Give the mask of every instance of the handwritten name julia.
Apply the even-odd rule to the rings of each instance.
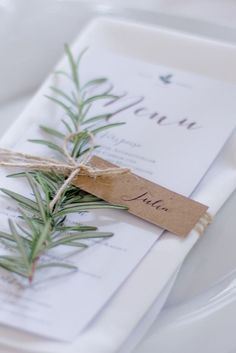
[[[165,205],[165,204],[164,200],[160,199],[153,199],[152,195],[150,193],[146,192],[143,193],[138,195],[131,198],[127,196],[122,196],[122,200],[128,202],[138,201],[142,203],[151,207],[155,208],[156,210],[168,212],[168,208]]]

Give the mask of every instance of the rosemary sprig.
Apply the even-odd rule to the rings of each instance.
[[[65,182],[66,176],[50,172],[34,171],[28,173],[24,172],[11,175],[11,177],[21,177],[25,178],[32,191],[32,199],[16,192],[2,188],[0,190],[15,202],[19,211],[19,220],[15,222],[9,218],[9,232],[0,231],[0,239],[7,243],[10,255],[0,256],[0,267],[18,275],[25,277],[31,282],[37,270],[45,269],[51,267],[60,267],[68,269],[76,269],[76,267],[62,261],[55,262],[46,260],[44,255],[54,248],[61,246],[68,246],[84,249],[88,246],[82,240],[93,238],[105,238],[114,235],[109,232],[99,232],[96,227],[83,224],[68,224],[67,219],[68,215],[75,213],[84,212],[94,209],[105,209],[109,208],[124,209],[124,206],[112,205],[69,184],[51,208],[51,204],[61,186]],[[74,58],[68,44],[65,49],[69,64],[70,72],[62,71],[57,71],[56,75],[63,75],[71,84],[72,90],[70,95],[65,91],[57,87],[51,87],[52,95],[46,96],[64,111],[64,117],[62,121],[65,131],[59,131],[58,129],[46,126],[40,126],[43,133],[50,137],[46,139],[30,139],[31,142],[44,145],[60,154],[61,158],[65,158],[65,152],[63,148],[63,144],[67,136],[71,136],[69,143],[70,157],[76,160],[90,151],[89,142],[91,135],[95,135],[106,129],[121,125],[107,123],[113,114],[109,113],[90,117],[88,114],[94,102],[116,97],[108,92],[93,96],[89,95],[89,91],[105,83],[107,78],[97,78],[84,83],[80,81],[79,68],[81,60],[86,50],[82,51],[77,59]]]

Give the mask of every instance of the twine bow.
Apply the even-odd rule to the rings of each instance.
[[[55,159],[31,155],[31,154],[22,153],[6,149],[0,149],[0,166],[20,168],[31,170],[36,170],[48,172],[53,172],[65,175],[68,175],[64,182],[55,195],[49,206],[51,211],[59,199],[68,186],[77,175],[85,175],[91,177],[95,177],[107,175],[111,176],[126,173],[130,170],[128,168],[112,167],[114,168],[99,169],[88,165],[94,149],[94,136],[90,131],[88,134],[90,141],[90,147],[86,155],[79,161],[70,155],[68,147],[69,142],[78,135],[79,131],[75,133],[72,133],[65,137],[63,145],[63,152],[67,162],[62,162]]]

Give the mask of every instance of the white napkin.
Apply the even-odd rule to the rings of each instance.
[[[171,287],[174,281],[174,277],[184,259],[200,236],[193,230],[186,239],[182,239],[166,231],[156,243],[134,272],[87,329],[72,343],[59,343],[8,328],[1,327],[0,344],[5,347],[2,352],[7,353],[6,347],[13,347],[15,351],[23,352],[54,353],[98,353],[127,352],[131,350],[144,335],[163,305]],[[210,206],[210,214],[214,216],[236,187],[236,158],[234,154],[236,143],[236,133],[234,133],[191,197]],[[11,128],[1,141],[1,146],[10,147],[16,139],[20,137],[21,131],[27,128],[28,121],[23,114]]]

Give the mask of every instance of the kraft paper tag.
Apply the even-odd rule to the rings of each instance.
[[[123,174],[100,176],[95,178],[90,176],[80,175],[74,179],[73,184],[85,191],[90,193],[108,202],[116,204],[123,205],[128,207],[128,212],[175,234],[181,236],[187,236],[209,207],[176,193],[161,186],[129,172]],[[94,155],[89,164],[93,167],[101,169],[116,167],[115,165]]]

